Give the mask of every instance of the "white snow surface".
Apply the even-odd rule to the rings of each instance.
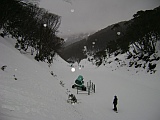
[[[74,64],[76,71],[71,73],[71,66],[57,55],[53,63],[50,67],[45,63],[35,61],[29,52],[24,53],[20,53],[17,49],[14,48],[13,39],[5,37],[5,38],[0,37],[0,66],[7,65],[6,69],[4,71],[0,69],[0,120],[160,120],[160,64],[157,65],[155,74],[149,74],[144,71],[139,70],[137,74],[134,67],[129,69],[125,67],[117,68],[114,63],[112,63],[106,66],[95,67],[90,63],[84,60],[79,64]],[[78,95],[76,89],[72,89],[71,87],[78,75],[82,75],[84,78],[85,86],[90,79],[96,86],[96,92],[89,95],[85,92]],[[68,94],[72,94],[71,93],[75,95],[79,102],[73,105],[68,103],[67,104]],[[112,102],[115,95],[117,95],[118,99],[118,113],[116,113],[112,110],[113,108]],[[85,67],[79,69],[80,65]],[[54,75],[50,75],[52,70]],[[63,85],[59,83],[63,83]]]

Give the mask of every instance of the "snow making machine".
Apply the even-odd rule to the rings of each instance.
[[[75,84],[71,86],[73,87],[71,88],[76,88],[83,91],[86,91],[86,86],[84,85],[83,76],[81,75],[80,74],[76,80],[75,79]]]

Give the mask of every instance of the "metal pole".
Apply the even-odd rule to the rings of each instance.
[[[90,95],[90,87],[88,87],[88,95]]]
[[[87,83],[87,89],[89,86],[87,81]]]
[[[92,91],[94,89],[94,85],[92,81]]]

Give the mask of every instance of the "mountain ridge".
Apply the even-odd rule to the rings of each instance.
[[[78,61],[82,60],[82,59],[86,58],[86,55],[84,55],[83,50],[85,45],[89,51],[95,51],[97,52],[105,49],[106,48],[106,44],[110,41],[114,41],[115,39],[119,38],[119,36],[117,32],[124,33],[124,32],[126,28],[126,23],[128,23],[128,21],[123,21],[111,25],[92,34],[86,38],[79,41],[73,43],[67,46],[61,48],[59,52],[60,56],[66,61],[70,62],[70,59],[73,62],[71,59],[75,59],[74,58]]]

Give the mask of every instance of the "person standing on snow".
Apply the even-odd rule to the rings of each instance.
[[[117,106],[118,100],[117,96],[114,96],[113,104],[114,106],[113,110],[116,111],[117,111]]]

